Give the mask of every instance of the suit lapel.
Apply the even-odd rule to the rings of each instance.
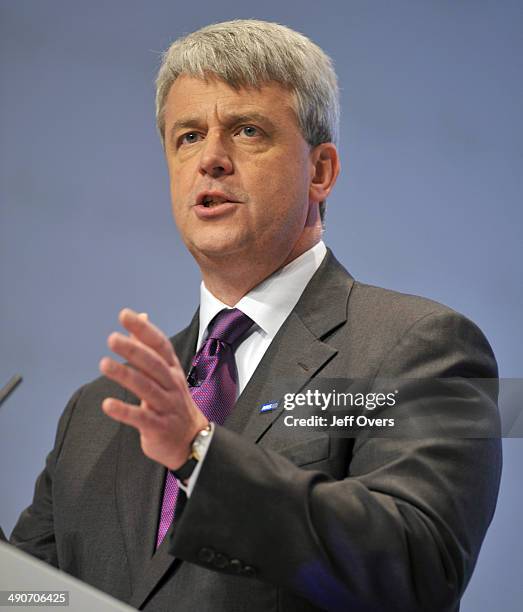
[[[137,596],[145,599],[158,580],[176,559],[167,553],[169,533],[155,553],[155,543],[166,469],[158,463],[147,458],[142,452],[138,431],[122,424],[119,435],[119,449],[116,473],[116,501],[120,524],[123,532],[130,566],[133,585],[138,585],[133,590],[133,602]],[[187,374],[195,349],[199,324],[199,311],[197,310],[190,325],[176,336],[171,341],[182,366]],[[139,398],[128,392],[125,401],[138,404]]]
[[[285,393],[297,393],[329,361],[336,355],[337,351],[322,340],[335,329],[346,322],[347,316],[347,302],[353,283],[353,279],[334,257],[330,249],[327,249],[327,255],[307,286],[296,306],[278,332],[237,402],[234,410],[224,425],[257,444],[276,419],[282,415],[281,400]],[[279,401],[279,409],[260,414],[263,404]]]
[[[281,400],[284,394],[297,392],[328,361],[338,352],[315,338],[296,313],[291,313],[266,352],[256,371],[238,400],[234,410],[224,426],[235,431],[253,442],[257,442],[281,413]],[[279,402],[279,409],[263,413],[259,412],[263,405],[275,401]]]

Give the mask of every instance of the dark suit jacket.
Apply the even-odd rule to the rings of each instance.
[[[365,611],[455,611],[473,569],[496,503],[501,467],[500,439],[371,437],[367,435],[340,438],[318,431],[285,427],[282,410],[259,414],[260,403],[277,399],[282,379],[289,382],[288,392],[296,392],[319,377],[382,378],[464,377],[468,406],[479,406],[496,416],[495,397],[477,391],[473,378],[498,376],[496,362],[488,342],[474,323],[439,303],[355,282],[330,251],[267,351],[225,425],[217,428],[193,493],[158,551],[153,555],[165,469],[142,454],[137,432],[106,417],[99,406],[106,396],[138,400],[103,376],[79,389],[71,399],[59,423],[55,445],[38,480],[32,505],[22,513],[10,539],[14,545],[121,599],[147,610],[230,612],[340,610]],[[189,326],[171,340],[187,371],[198,339],[198,312]],[[416,397],[407,401],[407,411],[416,407]],[[382,409],[383,416],[391,416],[391,409]]]

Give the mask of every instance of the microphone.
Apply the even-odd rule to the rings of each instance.
[[[201,386],[201,382],[202,381],[198,380],[196,367],[193,365],[190,369],[187,377],[187,381],[190,387],[197,387]]]

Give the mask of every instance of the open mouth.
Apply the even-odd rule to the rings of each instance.
[[[226,202],[228,202],[228,200],[221,198],[207,196],[202,200],[202,205],[206,208],[211,208],[217,206]]]

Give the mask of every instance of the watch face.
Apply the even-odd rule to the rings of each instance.
[[[206,429],[199,432],[193,442],[192,447],[193,456],[199,461],[202,457],[205,447],[205,443],[206,439],[210,434],[209,430]]]

